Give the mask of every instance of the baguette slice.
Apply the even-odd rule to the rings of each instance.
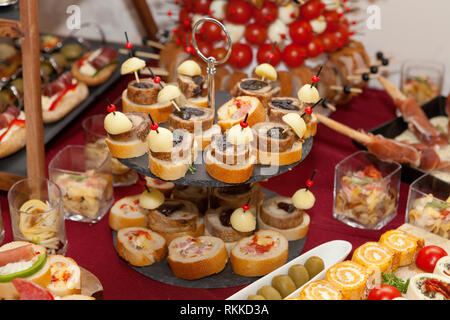
[[[256,161],[256,156],[252,155],[243,163],[234,165],[229,165],[219,161],[211,154],[212,150],[209,146],[206,150],[206,157],[205,161],[206,163],[206,169],[207,173],[215,179],[223,182],[232,184],[243,183],[250,179],[253,173],[254,169],[254,165]]]
[[[9,130],[13,129],[15,134],[4,135],[9,138],[3,139],[0,144],[0,158],[3,158],[13,154],[25,147],[26,143],[26,127],[20,127],[14,126]]]
[[[201,107],[207,108],[208,106],[208,97],[206,96],[202,96],[200,97],[190,98],[186,101],[188,101],[188,103]]]
[[[76,262],[71,258],[60,255],[50,255],[48,259],[49,259],[52,280],[47,287],[51,292],[58,296],[63,296],[81,293],[81,272],[80,268]]]
[[[259,210],[260,205],[265,195],[262,191],[260,183],[252,183],[250,184],[243,184],[236,186],[227,187],[213,188],[212,192],[211,205],[212,208],[216,208],[220,206],[225,207],[239,208],[250,199],[250,208],[256,208],[256,211]]]
[[[292,148],[282,152],[277,153],[275,152],[270,152],[259,150],[257,152],[257,163],[265,165],[274,165],[278,166],[287,165],[300,161],[302,156],[302,141],[297,141],[293,143]]]
[[[139,112],[151,115],[153,120],[158,123],[163,122],[167,122],[169,117],[173,110],[173,105],[171,101],[151,104],[150,105],[138,104],[130,100],[127,96],[127,89],[125,89],[122,94],[122,104],[123,112]]]
[[[233,272],[242,276],[253,277],[263,276],[271,272],[285,264],[288,258],[288,240],[284,235],[276,231],[270,230],[259,230],[251,236],[241,239],[230,252],[230,261]]]
[[[228,254],[223,240],[216,237],[208,236],[193,237],[189,236],[175,238],[169,245],[169,252],[167,260],[174,275],[180,278],[188,280],[193,280],[202,278],[219,273],[224,269],[228,260]]]
[[[205,150],[207,146],[211,144],[212,137],[215,135],[219,135],[222,133],[220,125],[214,124],[208,130],[204,131],[200,134],[195,133],[194,137],[201,149],[201,150]]]
[[[82,73],[79,68],[79,64],[76,62],[72,64],[71,71],[73,75],[77,80],[87,84],[89,86],[97,86],[107,81],[112,75],[115,71],[119,63],[113,63],[107,66],[100,70],[96,76],[90,76]],[[88,58],[94,51],[90,51],[85,54],[82,59]]]
[[[266,111],[263,105],[259,99],[255,97],[251,96],[238,96],[240,97],[233,98],[221,106],[217,111],[217,115],[218,123],[221,127],[224,132],[245,119],[247,112],[248,114],[247,121],[250,127],[259,122],[265,121],[267,116]]]
[[[149,229],[138,227],[131,227],[119,230],[117,236],[117,251],[120,256],[134,266],[146,266],[151,265],[156,262],[160,262],[165,256],[167,252],[166,240],[159,234]]]
[[[209,234],[213,236],[221,238],[225,243],[234,242],[239,240],[252,234],[252,232],[240,232],[232,228],[230,221],[230,217],[236,208],[230,207],[221,207],[214,209],[209,209],[206,213],[204,218],[205,222],[205,227]]]
[[[119,141],[115,141],[109,138],[106,138],[105,141],[108,147],[110,152],[113,157],[121,159],[126,158],[132,158],[141,156],[145,154],[148,150],[148,146],[147,142],[139,139],[134,139],[129,141],[123,142]]]
[[[172,193],[175,187],[174,183],[148,177],[145,177],[147,186],[150,188],[153,188],[161,192],[166,196],[164,197],[169,197]]]
[[[124,228],[133,227],[145,227],[147,224],[146,210],[139,206],[139,195],[135,195],[122,198],[115,202],[110,211],[109,218],[109,225],[112,229],[117,231]]]

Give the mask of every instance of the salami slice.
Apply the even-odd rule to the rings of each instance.
[[[33,282],[25,279],[20,278],[16,278],[11,281],[19,293],[20,300],[54,300],[54,296],[50,292],[44,288]]]

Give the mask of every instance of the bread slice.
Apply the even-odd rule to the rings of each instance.
[[[77,80],[86,84],[89,86],[97,86],[105,82],[110,78],[117,68],[118,63],[113,63],[110,65],[103,68],[96,76],[92,76],[86,75],[80,72],[79,67],[77,62],[72,64],[71,71],[73,75]],[[86,53],[82,58],[86,58],[94,52],[92,51]]]
[[[122,106],[123,112],[139,112],[151,115],[153,120],[158,123],[163,122],[167,122],[169,117],[173,110],[173,105],[171,101],[167,102],[155,103],[150,105],[138,104],[130,100],[127,96],[127,89],[125,89],[122,94]]]
[[[60,255],[51,255],[47,258],[49,259],[52,280],[47,287],[51,292],[58,296],[64,296],[74,294],[81,294],[81,272],[80,268],[76,262],[71,258]]]
[[[149,229],[138,227],[132,227],[119,230],[117,234],[117,251],[120,256],[134,266],[145,266],[152,265],[153,263],[162,261],[167,252],[166,240],[159,234]]]
[[[230,261],[233,272],[240,275],[250,277],[256,277],[263,276],[271,272],[285,264],[288,258],[288,239],[282,234],[273,230],[259,230],[249,237],[239,240],[230,253]]]
[[[206,96],[202,96],[200,97],[190,98],[186,101],[188,101],[188,103],[201,107],[207,108],[208,106],[208,97]]]
[[[289,241],[298,240],[304,238],[307,234],[309,229],[310,223],[310,216],[304,211],[302,222],[298,225],[292,228],[282,229],[271,226],[265,223],[261,218],[261,214],[258,215],[258,228],[266,230],[273,230],[278,232],[284,235]]]
[[[174,275],[180,278],[188,280],[193,280],[202,278],[219,273],[224,269],[228,260],[228,254],[223,240],[216,237],[208,236],[193,237],[189,236],[184,236],[174,239],[170,244],[168,250],[169,252],[167,260]]]
[[[238,96],[240,97],[233,98],[221,106],[217,111],[217,115],[218,123],[221,127],[223,131],[230,129],[234,125],[238,124],[245,119],[247,112],[248,114],[247,121],[250,127],[259,122],[262,122],[266,120],[267,113],[263,105],[259,99],[255,97],[251,96]]]
[[[279,166],[288,165],[296,162],[301,160],[302,154],[302,143],[299,139],[298,141],[294,142],[291,148],[283,152],[275,153],[277,152],[269,152],[261,150],[257,150],[257,163],[265,165],[274,165]]]
[[[205,161],[206,165],[205,167],[208,174],[215,179],[223,182],[232,184],[243,183],[250,179],[253,173],[254,169],[254,165],[256,162],[256,157],[252,153],[247,160],[243,163],[232,165],[226,164],[220,161],[211,154],[212,150],[210,145],[206,150],[206,157]]]
[[[0,158],[3,158],[13,154],[25,147],[26,143],[26,128],[24,127],[13,126],[8,130],[15,130],[10,134],[8,133],[3,139],[0,144]]]
[[[174,183],[148,177],[145,177],[147,186],[150,188],[153,188],[163,193],[165,197],[169,197],[172,193],[175,187]]]
[[[240,232],[232,228],[230,221],[230,217],[236,208],[230,207],[221,207],[214,209],[208,209],[206,213],[204,218],[205,222],[205,227],[209,234],[213,236],[221,238],[225,243],[234,242],[239,240],[252,234],[252,232]]]
[[[195,134],[194,137],[201,149],[201,150],[205,150],[207,146],[211,144],[211,140],[214,135],[219,135],[222,133],[221,128],[219,125],[215,124],[212,127],[207,130],[200,133]]]
[[[147,223],[147,218],[145,209],[144,209],[139,206],[139,195],[130,196],[124,197],[114,203],[114,204],[111,208],[109,216],[109,225],[112,229],[117,231],[124,228],[133,227],[146,227]]]
[[[83,101],[87,98],[89,94],[89,90],[87,85],[83,82],[79,82],[74,90],[70,90],[66,92],[60,101],[59,101],[54,109],[50,111],[42,109],[43,115],[43,123],[52,123],[57,121],[61,119],[74,109]]]
[[[120,141],[116,141],[106,137],[105,142],[108,147],[110,152],[113,157],[121,159],[126,158],[132,158],[141,156],[145,154],[148,150],[148,146],[147,142],[136,138],[132,140],[124,142]]]
[[[256,208],[255,214],[258,210],[265,195],[262,191],[261,184],[257,183],[243,184],[236,186],[225,187],[217,188],[213,188],[211,198],[211,207],[216,208],[220,206],[224,207],[228,207],[239,208],[250,199],[250,208]]]

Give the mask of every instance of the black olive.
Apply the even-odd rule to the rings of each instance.
[[[370,77],[369,78],[369,73],[363,73],[362,75],[362,79],[365,81],[369,81]]]
[[[179,112],[177,109],[174,113],[175,115],[184,120],[188,120],[190,119],[192,115],[200,116],[204,114],[204,111],[198,108],[182,107]]]
[[[221,212],[219,218],[222,225],[226,227],[230,227],[231,226],[230,219],[231,215],[234,211],[234,209],[228,209]]]
[[[135,82],[134,84],[133,82],[133,87],[141,89],[148,89],[153,88],[153,85],[151,83],[145,82]]]
[[[272,127],[267,131],[267,135],[272,138],[277,139],[285,139],[287,136],[286,132],[282,132],[285,130],[281,127]]]
[[[164,203],[158,207],[157,210],[162,214],[166,216],[169,216],[175,212],[182,209],[184,206],[184,204],[180,203]]]
[[[373,75],[374,74],[378,73],[378,67],[376,66],[372,66],[370,67],[370,71]]]
[[[376,53],[376,57],[379,61],[380,60],[384,58],[384,56],[383,52],[379,51]]]
[[[279,202],[277,205],[278,208],[283,210],[289,213],[295,212],[296,208],[293,204],[291,204],[283,202]]]
[[[343,89],[343,92],[347,94],[350,94],[351,92],[351,86],[349,85],[345,85]]]
[[[255,80],[251,79],[253,80],[245,80],[241,82],[241,88],[245,90],[258,90],[269,85],[265,82],[260,80]]]
[[[382,65],[384,66],[388,66],[389,64],[389,59],[385,58],[384,58],[380,61],[382,61]]]
[[[299,109],[299,107],[293,104],[293,100],[285,99],[275,99],[271,101],[272,105],[278,108],[288,110],[293,110],[298,111]]]

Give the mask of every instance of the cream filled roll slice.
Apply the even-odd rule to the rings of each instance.
[[[398,268],[398,258],[394,256],[394,252],[382,244],[378,242],[366,242],[355,250],[351,260],[365,267],[378,273],[387,272],[392,272]]]
[[[386,231],[380,238],[379,242],[389,248],[395,255],[398,261],[398,266],[405,266],[409,265],[413,263],[420,249],[424,247],[424,240],[416,237],[401,230],[395,230]]]
[[[270,230],[259,230],[251,236],[240,239],[230,252],[230,261],[233,272],[240,275],[250,277],[262,276],[271,272],[280,267],[287,262],[288,256],[288,240],[284,235],[276,231]]]
[[[303,141],[293,132],[287,124],[272,122],[261,122],[252,127],[256,138],[257,158],[258,163],[266,165],[286,165],[294,163],[301,160],[302,154]]]
[[[114,203],[110,211],[109,218],[109,225],[112,229],[117,231],[123,228],[134,227],[146,227],[147,223],[146,210],[139,205],[139,199],[140,195],[134,195],[122,198]]]
[[[263,105],[260,100],[256,97],[250,96],[239,96],[231,99],[221,106],[217,111],[218,124],[224,132],[244,120],[248,113],[247,121],[250,127],[259,122],[262,122],[266,120],[267,113]]]
[[[447,277],[450,279],[450,256],[445,256],[440,259],[437,262],[434,269],[433,273],[439,275]]]
[[[71,258],[60,255],[50,255],[48,259],[49,259],[51,275],[51,281],[47,287],[51,292],[58,296],[63,296],[81,293],[81,270],[77,263]]]
[[[155,84],[152,79],[142,79],[138,82],[135,80],[131,81],[123,92],[122,95],[122,107],[124,112],[139,112],[147,114],[150,114],[155,122],[166,122],[173,109],[173,105],[171,101],[158,101],[158,95],[161,90],[160,84]]]
[[[405,297],[410,300],[450,300],[450,295],[449,291],[450,283],[450,278],[448,277],[432,273],[419,273],[410,278],[410,279]]]
[[[370,289],[371,284],[369,281],[369,275],[365,267],[362,266],[355,262],[347,260],[336,264],[327,270],[325,276],[325,280],[337,286],[342,292],[344,299],[349,300],[365,300]]]
[[[319,281],[314,281],[307,284],[303,287],[299,294],[300,300],[345,300],[341,290],[335,285],[327,281],[323,280],[317,280]]]
[[[106,143],[112,156],[116,158],[132,158],[144,155],[148,151],[147,137],[150,131],[150,120],[146,114],[138,113],[139,112],[124,113],[117,111],[109,113],[105,118],[104,122],[104,126],[108,136],[105,140]]]
[[[148,266],[161,261],[166,255],[167,251],[167,247],[165,238],[157,233],[147,228],[137,227],[121,228],[117,234],[117,251],[120,257],[127,261],[134,266]]]
[[[280,87],[275,85],[270,81],[265,81],[261,79],[255,78],[245,78],[236,83],[236,84],[231,91],[231,95],[234,97],[247,96],[252,96],[258,98],[262,102],[263,106],[267,109],[269,103],[272,98],[278,95],[280,91]]]

